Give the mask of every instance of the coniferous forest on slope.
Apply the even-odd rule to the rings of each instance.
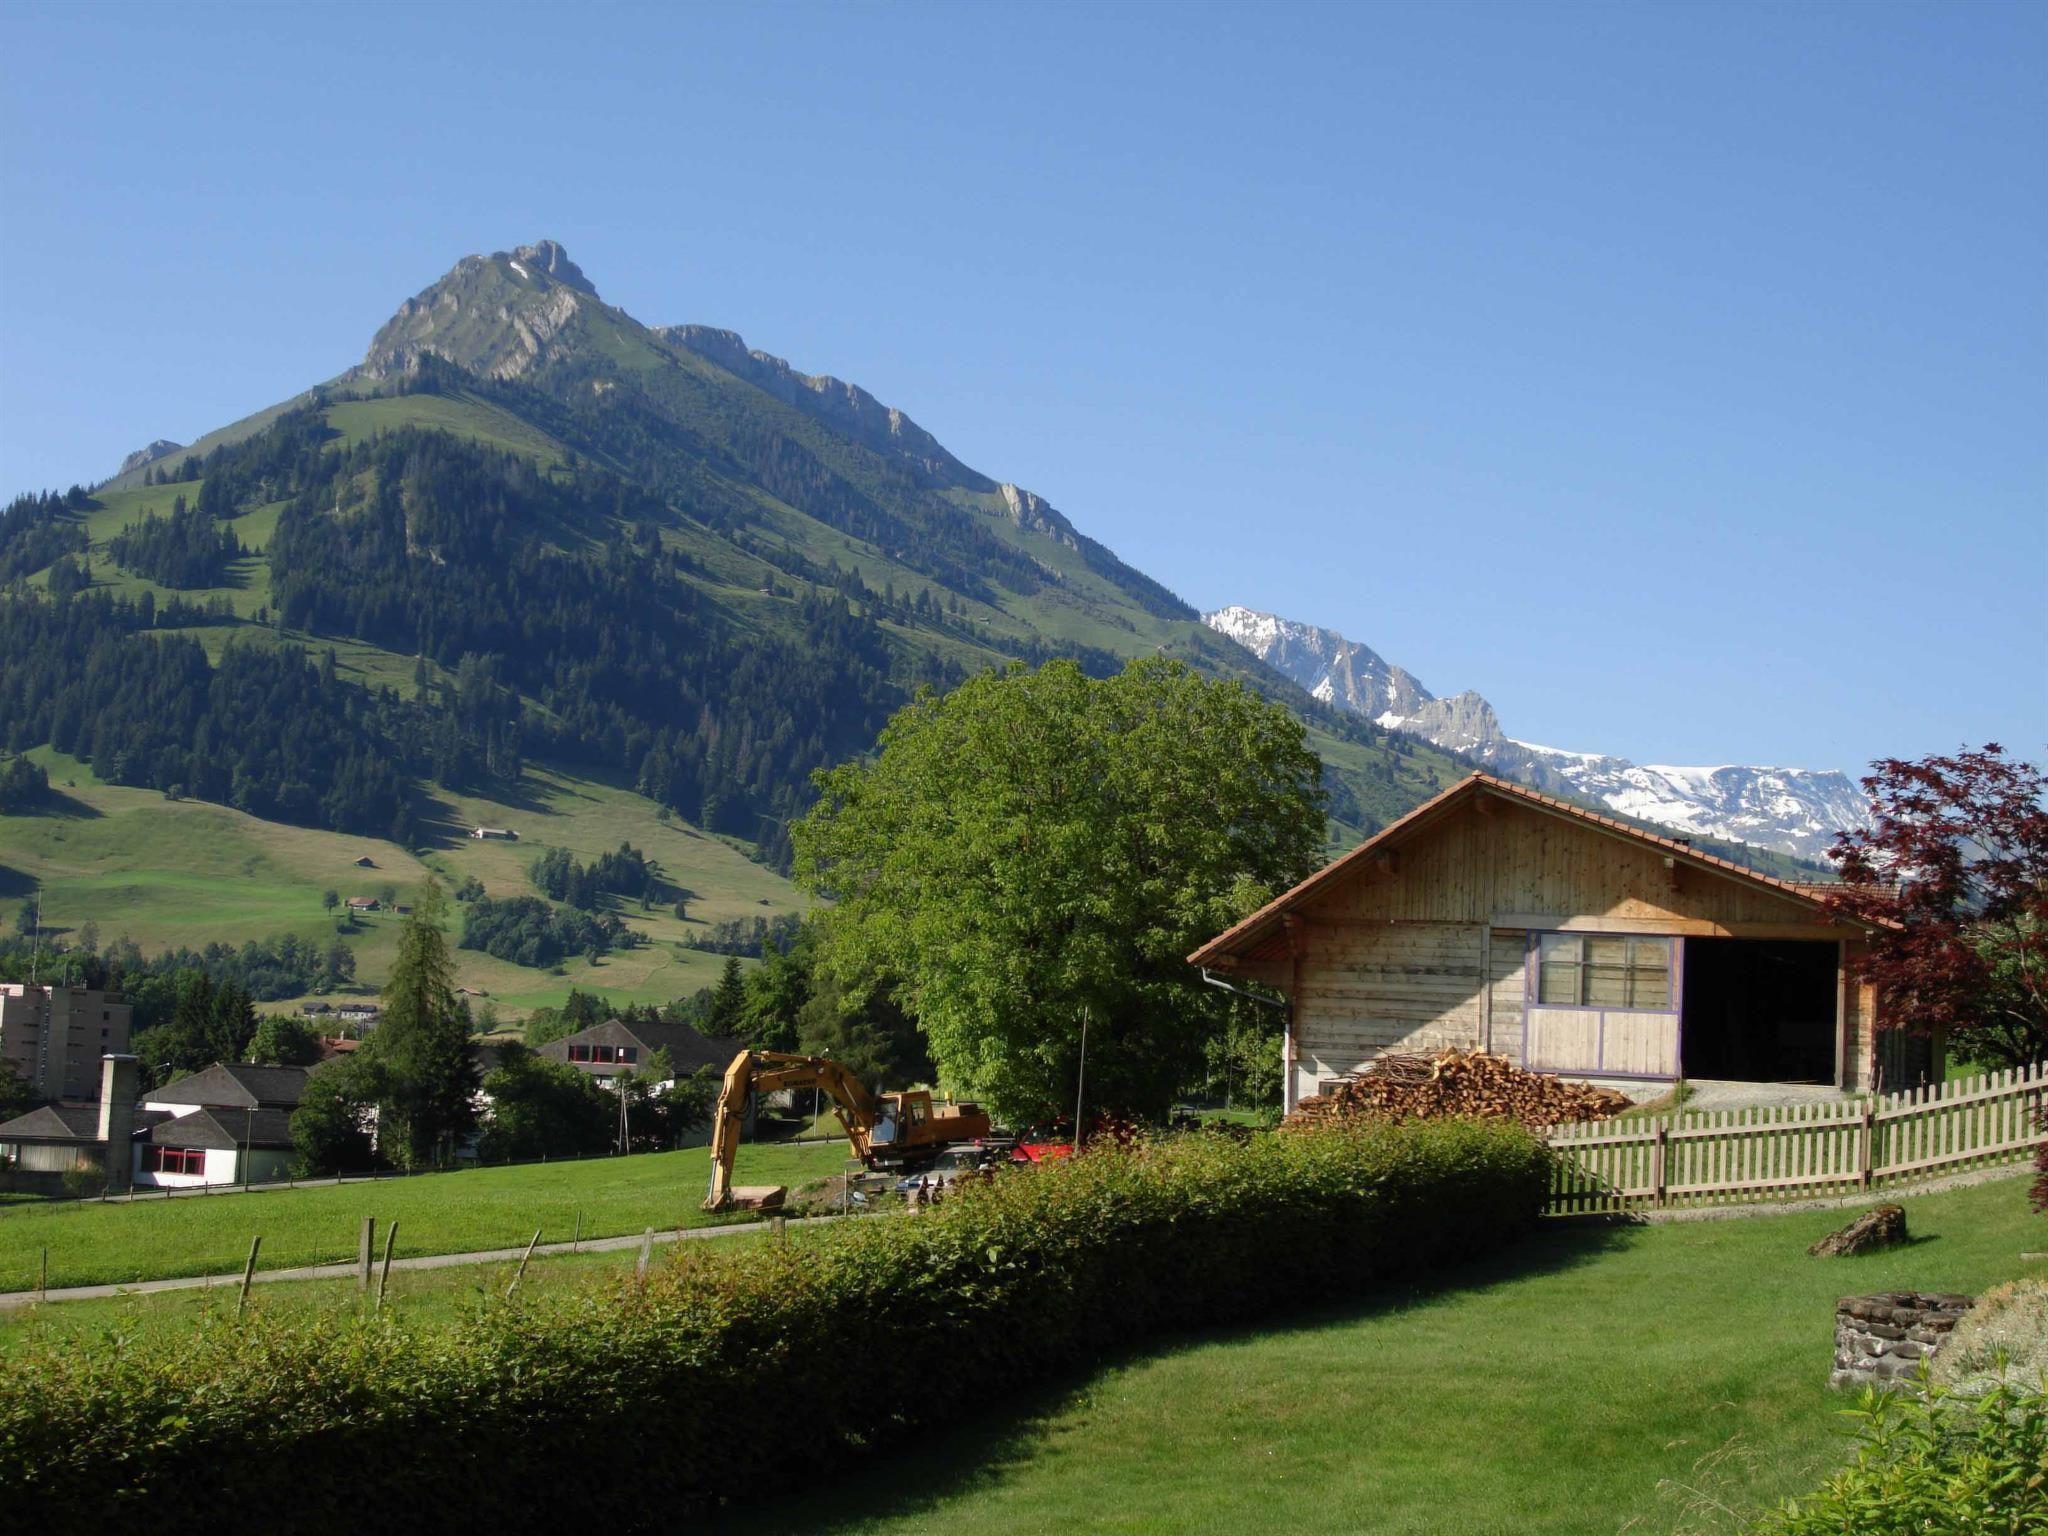
[[[1071,654],[1098,675],[1122,665],[1118,653],[1066,639],[989,632],[967,616],[967,603],[1050,585],[1055,575],[979,525],[980,520],[912,485],[862,488],[808,447],[756,430],[678,454],[673,426],[632,413],[580,413],[544,389],[482,380],[437,360],[380,395],[481,394],[594,449],[552,462],[443,430],[407,425],[344,444],[317,397],[241,441],[152,470],[151,478],[192,484],[171,516],[127,524],[106,551],[120,567],[167,588],[205,588],[241,550],[218,521],[281,502],[266,551],[271,601],[252,623],[237,621],[224,601],[130,595],[97,583],[76,519],[97,505],[88,491],[21,496],[0,517],[0,569],[14,578],[0,613],[0,706],[10,751],[47,744],[90,761],[102,779],[222,802],[267,818],[410,841],[424,784],[479,791],[512,785],[529,756],[602,771],[703,827],[754,841],[771,864],[787,864],[786,824],[810,802],[812,772],[868,750],[885,719],[922,685],[947,688],[978,667]],[[933,578],[903,593],[766,535],[729,476],[699,473],[706,459],[788,495],[841,531],[887,545],[892,564]],[[719,578],[696,552],[708,538],[768,561],[779,623],[743,622],[712,594]],[[352,640],[415,659],[413,686],[363,686],[339,679],[328,640]],[[1119,593],[1145,611],[1178,617],[1185,605],[1084,539],[1089,568],[1115,568]],[[1413,755],[1407,744],[1320,711],[1305,696],[1292,702],[1391,758]],[[1331,782],[1332,816],[1350,825],[1373,821],[1342,777]],[[916,505],[915,521],[888,509],[884,489]],[[233,632],[209,647],[201,631],[224,626]]]

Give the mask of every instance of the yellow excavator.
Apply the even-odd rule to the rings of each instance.
[[[818,1088],[829,1096],[855,1156],[869,1167],[915,1167],[928,1163],[947,1147],[992,1136],[991,1120],[977,1105],[935,1106],[928,1090],[877,1095],[866,1088],[848,1067],[829,1058],[747,1049],[736,1055],[725,1073],[712,1118],[711,1175],[704,1210],[777,1209],[786,1195],[786,1186],[733,1186],[733,1168],[750,1096],[785,1089]]]

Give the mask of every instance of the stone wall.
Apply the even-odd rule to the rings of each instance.
[[[1889,1385],[1914,1380],[1922,1361],[1932,1357],[1975,1299],[1958,1294],[1893,1292],[1840,1298],[1836,1311],[1834,1362],[1829,1384],[1835,1388]]]

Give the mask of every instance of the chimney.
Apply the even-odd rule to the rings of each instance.
[[[129,1054],[108,1054],[102,1057],[103,1064],[99,1098],[98,1139],[103,1147],[108,1189],[112,1191],[124,1191],[131,1187],[133,1167],[133,1135],[138,1082],[138,1059]]]

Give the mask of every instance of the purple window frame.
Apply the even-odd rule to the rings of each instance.
[[[1522,1028],[1522,1061],[1531,1071],[1574,1072],[1616,1080],[1670,1082],[1683,1074],[1683,1021],[1682,1012],[1684,945],[1682,935],[1564,929],[1530,930],[1525,934],[1524,997]],[[1671,1006],[1663,1009],[1601,1008],[1578,1004],[1547,1004],[1540,1002],[1540,940],[1555,934],[1662,941],[1668,946]],[[1608,1070],[1604,1065],[1606,1020],[1609,1013],[1635,1017],[1670,1017],[1675,1020],[1674,1047],[1677,1068],[1672,1074],[1643,1074]],[[1589,1068],[1560,1068],[1533,1063],[1530,1054],[1529,1026],[1531,1013],[1537,1010],[1595,1013],[1598,1017],[1596,1041],[1596,1065]]]

